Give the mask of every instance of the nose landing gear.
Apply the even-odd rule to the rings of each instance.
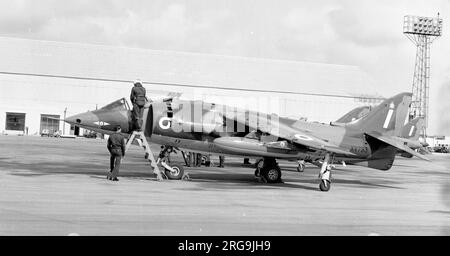
[[[164,173],[168,179],[179,180],[183,178],[184,174],[184,169],[182,165],[176,164],[172,164],[170,161],[170,153],[175,152],[175,150],[170,146],[161,146],[161,151],[156,162],[156,164],[161,164],[164,168]]]

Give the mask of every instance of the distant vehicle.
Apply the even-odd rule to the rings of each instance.
[[[46,137],[44,136],[50,137],[54,137],[59,138],[61,136],[60,131],[54,131],[54,132],[48,129],[43,129],[41,132],[41,137]]]
[[[438,147],[434,147],[433,150],[434,152],[441,153],[449,153],[449,149],[443,146],[436,146]]]
[[[93,131],[91,131],[89,132],[84,134],[83,136],[87,138],[96,138],[97,136],[97,132]]]
[[[55,131],[52,135],[53,137],[60,138],[61,136],[61,132],[59,131]]]
[[[49,129],[43,129],[41,132],[41,137],[48,136],[46,137],[50,137],[50,133]]]

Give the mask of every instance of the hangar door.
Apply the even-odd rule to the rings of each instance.
[[[18,113],[6,112],[6,121],[5,130],[24,131],[25,129],[25,113]]]
[[[80,134],[80,130],[79,126],[71,125],[70,128],[70,134],[72,135],[79,136]]]
[[[40,131],[41,134],[44,131],[42,130],[47,130],[48,133],[52,134],[57,131],[59,131],[59,126],[60,120],[59,122],[60,115],[53,115],[45,114],[41,114]]]

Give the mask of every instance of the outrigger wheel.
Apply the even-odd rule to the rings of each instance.
[[[297,172],[304,172],[306,165],[305,167],[305,162],[303,161],[298,161],[297,169],[296,167]]]
[[[182,166],[178,164],[170,164],[169,166],[173,169],[171,170],[164,168],[165,169],[165,173],[168,178],[168,179],[177,180],[181,180],[184,174],[184,170],[183,166]]]
[[[320,184],[319,185],[320,190],[326,192],[330,190],[331,186],[331,182],[328,180],[321,180]]]
[[[319,185],[319,189],[322,191],[326,192],[330,190],[331,184],[331,171],[332,169],[330,164],[330,157],[331,159],[330,153],[327,153],[324,158],[319,175],[319,177],[321,180]],[[331,160],[331,162],[332,164],[333,160]]]

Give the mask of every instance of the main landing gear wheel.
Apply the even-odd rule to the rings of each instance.
[[[321,180],[319,187],[320,190],[326,192],[330,190],[331,186],[331,182],[327,180]]]
[[[170,170],[166,168],[165,169],[165,173],[168,178],[168,179],[175,180],[179,180],[183,177],[184,171],[184,167],[178,164],[171,164],[170,167],[174,170]]]
[[[281,171],[280,169],[275,167],[276,168],[263,168],[261,171],[261,175],[267,182],[268,183],[277,183],[281,182]]]

